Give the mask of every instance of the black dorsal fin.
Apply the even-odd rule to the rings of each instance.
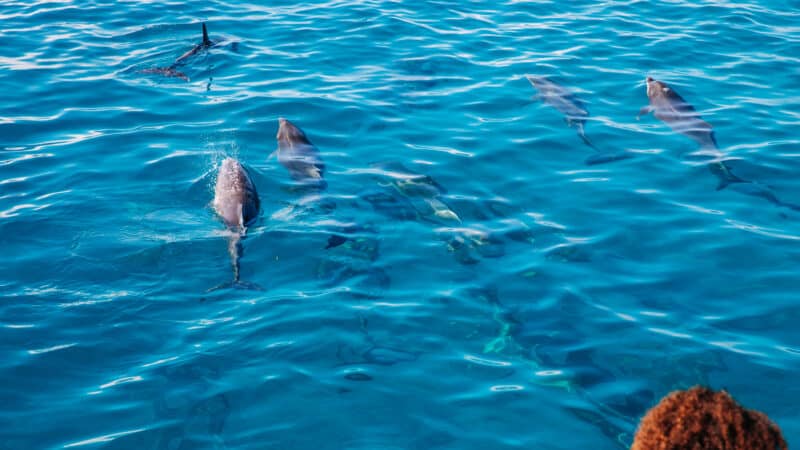
[[[204,22],[202,25],[203,38],[202,45],[205,46],[209,46],[211,45],[211,41],[209,40],[206,25]]]

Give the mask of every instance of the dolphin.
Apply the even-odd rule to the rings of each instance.
[[[701,149],[712,152],[717,157],[723,156],[719,151],[713,128],[708,122],[704,121],[694,107],[685,100],[673,89],[665,83],[648,76],[646,80],[646,88],[649,104],[640,109],[637,119],[652,112],[656,118],[670,126],[673,130],[690,138],[700,144]],[[708,164],[709,169],[719,180],[717,190],[721,190],[732,183],[745,183],[750,182],[740,178],[733,173],[728,165],[723,160],[717,160]]]
[[[276,136],[278,143],[278,148],[276,152],[278,160],[288,171],[293,180],[301,184],[315,186],[323,189],[327,186],[323,178],[325,166],[320,157],[318,149],[311,143],[304,132],[285,118],[280,118],[278,131]]]
[[[202,50],[212,47],[215,43],[209,39],[206,24],[202,22],[202,42],[196,45],[190,50],[186,52],[175,60],[173,66],[181,63],[190,57],[196,54]]]
[[[673,89],[665,83],[646,76],[646,88],[649,104],[640,109],[637,119],[652,112],[660,120],[670,126],[673,130],[694,140],[701,146],[701,150],[714,156],[714,160],[708,164],[708,169],[718,180],[717,190],[721,190],[734,183],[737,185],[736,191],[752,196],[762,198],[777,206],[786,207],[796,211],[800,211],[800,206],[780,200],[770,187],[755,181],[743,179],[733,173],[730,167],[723,158],[724,154],[719,151],[713,128],[708,122],[704,121],[694,107],[685,100]]]
[[[214,209],[231,233],[228,247],[234,272],[233,285],[246,285],[240,281],[240,266],[239,262],[242,252],[241,240],[245,237],[247,230],[247,225],[253,222],[259,214],[260,202],[256,188],[244,167],[236,159],[228,157],[221,163],[217,176],[213,205]]]
[[[463,264],[475,264],[480,261],[474,252],[478,252],[480,256],[496,258],[505,253],[504,244],[489,232],[480,227],[465,225],[459,215],[444,197],[448,191],[431,176],[417,173],[396,162],[373,163],[371,168],[379,174],[379,186],[390,191],[384,196],[377,197],[373,195],[364,198],[374,208],[396,219],[419,219],[437,226],[434,232],[445,241],[448,251],[454,254],[457,261]],[[393,200],[386,202],[387,197]],[[394,211],[399,208],[404,211]]]
[[[411,204],[422,219],[445,223],[461,223],[461,219],[444,200],[443,196],[447,193],[446,189],[430,176],[416,173],[408,169],[398,162],[372,164],[373,168],[381,172],[389,184],[381,184],[385,187],[391,187]]]
[[[637,117],[638,118],[651,112],[659,119],[671,127],[674,131],[686,135],[700,144],[702,148],[717,150],[718,147],[712,126],[701,118],[693,106],[687,102],[673,89],[665,83],[648,76],[646,80],[646,88],[649,104],[641,109]]]
[[[207,49],[217,44],[209,39],[206,24],[202,22],[202,42],[196,45],[176,59],[169,67],[156,67],[142,70],[141,73],[162,75],[168,77],[180,78],[186,81],[189,81],[189,77],[184,73],[176,69],[185,63],[187,59],[203,50]]]
[[[585,133],[585,124],[589,114],[584,102],[566,88],[555,83],[542,76],[534,76],[528,75],[526,79],[539,91],[535,97],[550,105],[559,111],[565,116],[565,120],[570,127],[576,127],[580,138],[586,145],[599,153],[591,156],[584,162],[588,165],[592,165],[623,160],[632,157],[631,153],[625,151],[617,152],[608,152],[600,150],[589,140]]]
[[[559,111],[563,114],[568,125],[576,127],[579,136],[587,146],[595,150],[599,151],[595,145],[588,139],[585,133],[585,126],[586,120],[589,116],[589,113],[585,106],[583,101],[578,98],[567,89],[553,82],[542,76],[535,76],[527,75],[527,80],[538,90],[537,98],[550,105]]]

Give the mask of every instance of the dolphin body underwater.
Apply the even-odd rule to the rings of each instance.
[[[260,208],[260,200],[255,186],[244,167],[236,159],[228,157],[222,163],[218,171],[213,202],[214,209],[230,232],[228,247],[234,274],[233,283],[222,285],[214,289],[231,286],[260,289],[258,286],[240,281],[240,259],[243,251],[241,241],[246,236],[247,225],[253,222],[258,216]]]
[[[170,66],[164,67],[156,67],[142,70],[141,73],[152,74],[158,74],[167,77],[179,78],[190,82],[188,75],[176,69],[185,63],[187,59],[203,50],[210,48],[217,44],[209,39],[206,24],[202,23],[202,42],[186,52],[176,59]]]
[[[353,222],[333,224],[324,250],[330,250],[336,254],[325,257],[317,267],[319,275],[324,275],[337,285],[349,279],[362,278],[363,285],[354,284],[352,294],[372,296],[359,291],[370,288],[371,284],[385,288],[390,282],[388,275],[379,267],[372,267],[378,256],[378,240],[370,236],[374,233],[369,225],[363,226]],[[330,215],[337,206],[333,200],[323,197],[322,192],[328,187],[324,177],[325,165],[316,146],[312,143],[304,131],[287,119],[280,117],[276,137],[278,148],[272,155],[276,155],[280,164],[286,169],[299,191],[309,194],[306,198],[313,200],[305,205],[316,205],[305,211],[315,214]]]
[[[316,197],[315,203],[318,210],[326,214],[331,212],[337,207],[334,201],[316,196],[327,188],[327,183],[324,177],[325,165],[316,146],[311,142],[304,131],[287,119],[280,117],[276,138],[279,148],[269,156],[277,155],[278,162],[288,171],[291,178],[302,191],[311,191],[312,197]],[[355,226],[345,226],[338,229],[330,235],[325,250],[340,246],[352,240],[350,235],[359,231],[363,231],[363,227]]]
[[[675,91],[665,83],[656,80],[648,76],[646,80],[646,88],[649,104],[641,109],[637,118],[652,112],[654,116],[672,128],[675,132],[685,135],[700,144],[701,149],[719,153],[718,147],[712,126],[701,118],[693,106],[686,101]],[[733,183],[745,183],[749,182],[734,175],[724,161],[717,161],[709,164],[710,171],[719,178],[718,191]]]
[[[285,167],[294,181],[302,185],[325,189],[327,185],[324,179],[325,166],[316,147],[310,141],[304,132],[298,127],[285,118],[280,118],[278,131],[276,137],[278,144],[278,148],[276,152],[279,163]]]
[[[527,79],[538,92],[534,98],[538,99],[551,106],[563,114],[566,122],[570,127],[575,127],[581,140],[589,147],[599,153],[587,158],[586,164],[591,165],[622,160],[633,156],[627,152],[605,152],[596,147],[587,137],[585,131],[585,126],[589,113],[583,101],[576,96],[566,88],[542,76],[526,75]]]
[[[702,150],[710,153],[715,156],[715,160],[707,164],[712,174],[716,176],[718,180],[717,190],[721,190],[731,185],[737,185],[735,190],[746,195],[763,198],[777,206],[787,207],[793,210],[800,211],[800,206],[781,201],[770,187],[760,183],[743,179],[735,175],[725,160],[721,159],[723,155],[719,150],[713,128],[708,122],[704,121],[694,107],[680,96],[675,90],[665,83],[648,76],[646,80],[646,90],[649,101],[648,105],[641,108],[637,118],[652,112],[656,118],[668,125],[673,130],[690,138],[699,144]]]

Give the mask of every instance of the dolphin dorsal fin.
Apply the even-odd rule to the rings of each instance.
[[[204,22],[202,25],[203,40],[202,43],[203,46],[209,46],[211,45],[211,41],[209,40],[206,25]]]

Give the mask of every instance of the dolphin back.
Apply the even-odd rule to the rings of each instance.
[[[221,165],[218,173],[215,189],[214,208],[229,228],[244,231],[245,226],[257,217],[260,206],[260,202],[256,188],[244,167],[236,160],[232,158],[226,158]]]
[[[704,121],[694,107],[672,88],[665,83],[647,77],[647,93],[651,109],[654,113],[655,117],[670,126],[676,132],[683,134],[699,143],[703,148],[712,149],[718,149],[712,126],[708,122]]]
[[[184,64],[187,59],[201,51],[202,49],[206,49],[212,46],[213,42],[209,39],[206,24],[202,22],[202,42],[178,57],[169,67],[156,67],[142,70],[141,73],[162,75],[166,77],[179,78],[185,81],[190,81],[188,76],[184,73],[175,69]]]
[[[586,108],[583,101],[579,99],[571,92],[566,88],[540,76],[526,76],[530,83],[537,89],[539,98],[546,103],[552,106],[566,116],[567,119],[573,121],[584,119],[590,115]]]
[[[223,160],[218,171],[213,202],[214,209],[229,229],[228,248],[234,275],[233,283],[229,285],[222,285],[211,290],[229,286],[238,287],[250,286],[240,281],[240,260],[243,253],[242,240],[246,234],[246,225],[258,217],[260,202],[256,188],[247,171],[236,159],[230,157]]]

